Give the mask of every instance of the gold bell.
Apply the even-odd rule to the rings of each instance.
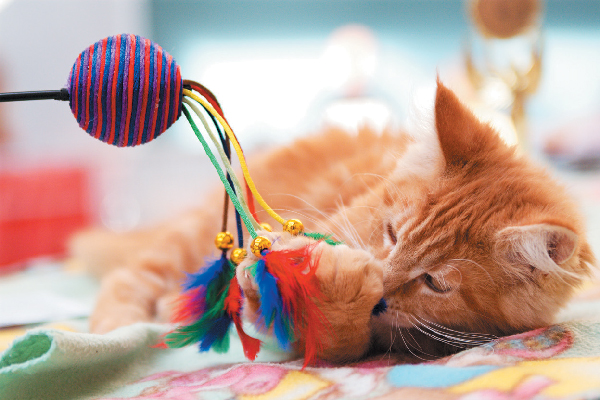
[[[266,231],[271,232],[272,232],[272,228],[270,224],[266,223],[260,223],[261,228]]]
[[[234,244],[234,239],[233,235],[229,232],[222,232],[218,233],[215,239],[215,244],[218,249],[223,250],[228,250],[232,248]]]
[[[260,236],[258,236],[252,241],[251,246],[251,250],[253,254],[257,257],[261,257],[262,256],[261,252],[266,249],[268,249],[272,246],[270,240],[264,237]]]
[[[284,225],[283,226],[283,230],[293,235],[298,235],[302,233],[303,233],[304,229],[302,222],[296,219],[291,219],[287,221],[286,221]]]
[[[242,248],[237,248],[232,251],[232,252],[230,256],[230,260],[233,264],[238,265],[244,260],[247,254],[246,250]]]

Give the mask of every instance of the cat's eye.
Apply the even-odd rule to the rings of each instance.
[[[392,225],[393,224],[389,223],[387,225],[387,233],[389,238],[394,245],[397,243],[397,238]]]
[[[443,280],[435,277],[429,274],[425,274],[423,277],[424,283],[433,291],[437,293],[441,293],[441,294],[450,292],[453,288]]]

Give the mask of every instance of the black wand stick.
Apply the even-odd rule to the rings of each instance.
[[[70,98],[68,90],[64,88],[59,90],[40,91],[20,92],[0,93],[0,102],[26,101],[31,100],[52,100],[69,101]]]

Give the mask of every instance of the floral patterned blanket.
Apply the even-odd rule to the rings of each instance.
[[[330,365],[302,368],[302,363],[279,351],[267,342],[255,362],[246,362],[239,339],[232,337],[230,350],[227,354],[198,353],[194,346],[181,349],[162,349],[153,347],[171,327],[157,324],[139,324],[119,329],[105,335],[86,334],[86,319],[71,319],[31,329],[26,327],[0,329],[0,373],[0,400],[53,399],[239,399],[250,400],[273,399],[487,399],[491,400],[524,399],[600,399],[600,284],[589,283],[559,316],[557,324],[495,341],[442,359],[414,364],[403,364],[386,356],[343,367]],[[91,293],[86,300],[93,300],[94,287],[81,276],[57,269],[43,273],[39,271],[5,280],[5,286],[0,285],[0,293],[8,300],[7,294],[47,289],[53,281],[60,282],[58,294],[69,295],[68,287],[77,288],[77,292]],[[80,303],[83,299],[71,293]]]
[[[391,365],[385,360],[365,362],[348,367],[302,368],[299,362],[267,363],[243,363],[217,366],[191,371],[168,370],[148,376],[128,384],[138,399],[213,399],[217,398],[262,399],[413,399],[488,399],[492,400],[523,399],[562,399],[599,398],[600,391],[600,323],[572,323],[556,325],[514,336],[434,362],[415,365]]]
[[[233,346],[229,354],[197,353],[193,349],[161,350],[151,346],[164,332],[165,326],[146,324],[134,325],[103,336],[52,329],[33,330],[18,338],[0,357],[0,399],[54,398],[137,399],[367,399],[518,399],[596,399],[600,397],[600,322],[586,320],[559,324],[509,337],[439,360],[417,364],[394,365],[387,357],[343,367],[329,366],[303,368],[300,361],[285,361],[286,355],[266,350],[256,363],[242,361],[242,348]]]

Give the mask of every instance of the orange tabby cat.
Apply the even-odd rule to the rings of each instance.
[[[564,190],[543,171],[505,145],[490,126],[479,121],[450,90],[438,82],[431,135],[416,139],[408,135],[362,131],[356,136],[333,130],[250,160],[251,171],[264,198],[285,216],[301,218],[308,230],[333,233],[348,245],[332,246],[320,242],[316,247],[321,259],[317,273],[325,299],[318,305],[331,325],[320,358],[337,362],[356,360],[372,352],[389,351],[410,353],[421,358],[444,355],[477,344],[496,336],[512,334],[548,325],[589,271],[594,258],[586,239],[581,217]],[[222,193],[204,209],[143,233],[112,236],[99,232],[81,235],[73,241],[73,254],[104,275],[90,330],[102,333],[134,321],[167,320],[170,301],[177,295],[184,271],[194,272],[214,249],[213,240],[220,223],[217,210]],[[247,298],[245,313],[251,319],[259,304],[255,284],[243,269],[255,259],[251,254],[236,271]],[[298,248],[309,242],[308,238],[279,233],[260,232],[273,240],[273,248]],[[387,311],[375,316],[371,311],[383,296],[387,302]]]

